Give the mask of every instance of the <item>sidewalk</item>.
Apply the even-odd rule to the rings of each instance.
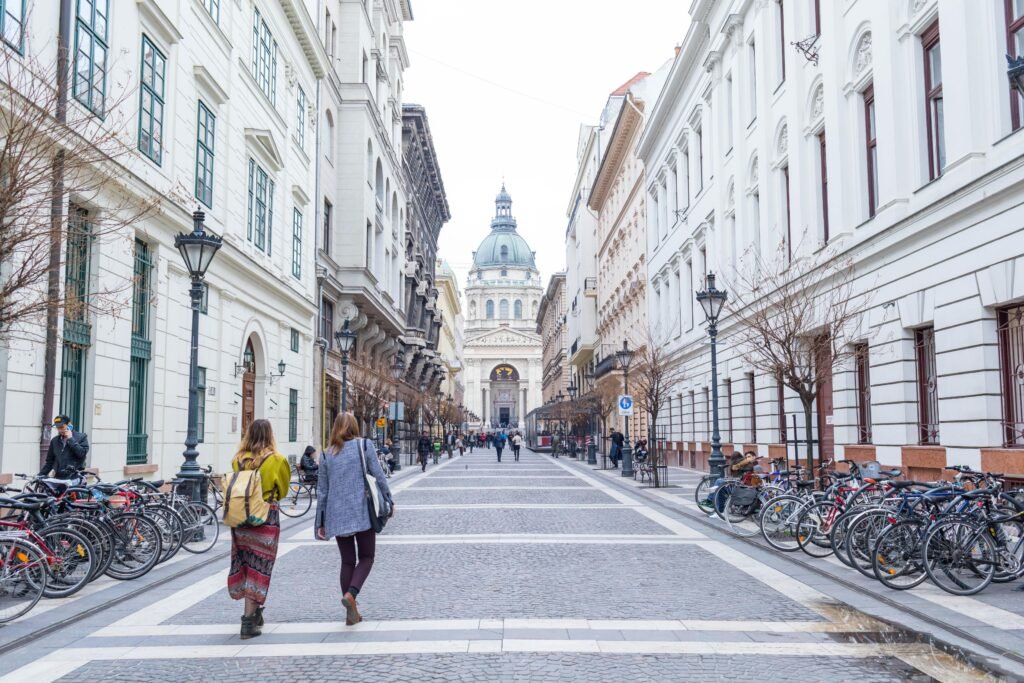
[[[730,534],[722,521],[714,515],[709,517],[699,510],[693,499],[694,487],[706,473],[681,467],[669,467],[668,488],[653,489],[649,483],[621,477],[621,470],[596,468],[582,460],[560,459],[587,470],[613,484],[655,501],[695,522],[698,528],[766,564],[802,581],[808,581],[814,577],[829,579],[832,584],[829,594],[861,612],[973,656],[975,660],[1024,681],[1024,584],[1020,580],[1004,584],[992,584],[978,595],[968,597],[949,594],[928,582],[908,591],[890,590],[833,557],[815,559],[802,552],[784,553],[774,550],[759,536],[747,540]]]

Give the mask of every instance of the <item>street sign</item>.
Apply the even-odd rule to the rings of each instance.
[[[385,428],[387,424],[387,418],[383,417],[381,417],[377,419],[376,424],[377,428]]]
[[[633,398],[629,395],[620,395],[618,399],[618,414],[621,416],[633,416],[633,404],[634,406]]]
[[[389,409],[389,418],[393,421],[404,421],[405,418],[404,413],[404,402],[399,401],[397,402],[390,402]]]

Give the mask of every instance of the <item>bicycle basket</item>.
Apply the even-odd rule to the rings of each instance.
[[[879,463],[875,461],[868,462],[860,463],[860,473],[863,478],[879,478],[881,467]]]

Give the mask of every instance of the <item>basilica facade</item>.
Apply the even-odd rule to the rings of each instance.
[[[465,404],[478,418],[475,426],[487,429],[521,426],[525,414],[541,405],[542,373],[542,347],[540,335],[536,331],[536,319],[544,292],[533,252],[517,230],[517,223],[511,212],[512,199],[503,185],[495,201],[496,211],[488,234],[473,254],[473,262],[466,285],[465,370]]]

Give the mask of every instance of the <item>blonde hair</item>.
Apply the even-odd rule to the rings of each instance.
[[[240,463],[249,456],[258,463],[257,468],[268,457],[277,451],[276,441],[275,441],[271,424],[267,419],[256,419],[248,427],[238,447],[234,459]]]
[[[333,447],[339,450],[343,447],[346,442],[360,437],[361,433],[359,422],[351,412],[340,413],[335,419],[331,431],[328,443],[328,447]]]

